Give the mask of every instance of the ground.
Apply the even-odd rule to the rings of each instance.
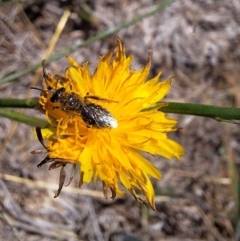
[[[69,186],[64,188],[57,200],[53,198],[58,182],[59,170],[48,171],[47,165],[37,169],[37,165],[44,157],[31,155],[30,151],[41,148],[40,143],[35,139],[31,127],[13,122],[5,118],[0,118],[0,168],[1,172],[0,187],[0,240],[72,240],[135,240],[196,241],[200,240],[217,241],[240,240],[239,203],[239,189],[235,186],[238,184],[240,157],[240,136],[239,125],[193,116],[170,114],[179,120],[178,125],[179,131],[169,135],[187,150],[180,162],[176,160],[167,160],[161,157],[147,156],[163,174],[162,180],[153,180],[156,196],[156,212],[136,202],[130,194],[112,201],[103,199],[100,188],[85,184],[80,191],[76,190],[77,178]],[[162,80],[175,75],[172,89],[164,101],[186,102],[234,107],[240,107],[239,86],[240,68],[240,4],[238,0],[205,0],[176,0],[163,10],[113,34],[92,43],[69,54],[80,63],[88,61],[93,72],[100,56],[106,53],[114,44],[118,35],[126,46],[126,52],[134,56],[133,68],[138,69],[146,63],[149,51],[153,52],[151,75],[155,75],[159,70],[163,71]],[[69,7],[71,13],[55,46],[52,53],[58,53],[116,26],[155,9],[159,1],[150,0],[144,1],[125,0],[121,1],[105,0],[41,1],[2,1],[0,5],[0,88],[1,98],[7,97],[24,98],[38,95],[37,90],[30,90],[30,86],[41,86],[41,72],[32,71],[8,83],[1,82],[4,77],[20,72],[30,66],[40,62],[44,57],[59,22],[65,10]],[[57,74],[63,74],[68,64],[63,53],[61,58],[47,65],[47,70]],[[25,110],[27,114],[42,117],[36,110]]]

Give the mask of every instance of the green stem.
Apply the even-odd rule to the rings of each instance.
[[[37,107],[39,99],[40,98],[35,97],[35,98],[16,99],[7,98],[1,99],[0,97],[0,107],[4,107],[19,108],[32,108]]]
[[[48,123],[46,121],[39,118],[27,115],[20,112],[14,111],[15,110],[11,110],[4,108],[0,108],[0,116],[5,117],[12,120],[22,123],[32,126],[36,127],[37,126],[43,127],[43,128],[48,126]]]
[[[59,59],[65,56],[70,54],[76,50],[80,48],[88,45],[98,40],[102,39],[115,33],[121,30],[131,26],[146,18],[153,16],[155,13],[163,9],[167,6],[174,2],[176,0],[169,0],[159,4],[154,10],[148,12],[148,13],[141,15],[138,16],[132,20],[122,23],[116,26],[115,28],[109,29],[95,36],[90,38],[75,46],[66,48],[62,51],[52,55],[50,57],[45,63],[49,63]],[[24,76],[36,70],[37,69],[42,65],[40,61],[36,64],[28,67],[24,70],[17,73],[12,74],[4,78],[0,79],[0,84],[2,84],[14,81],[19,78]]]
[[[218,121],[225,121],[240,120],[240,108],[226,107],[222,107],[210,105],[195,104],[189,103],[166,102],[160,102],[160,104],[165,104],[159,110],[166,113],[171,113],[187,115],[192,115],[205,117],[212,118]],[[23,108],[33,108],[38,106],[38,98],[15,99],[11,99],[7,98],[9,99],[0,99],[0,107]]]
[[[172,113],[179,114],[192,115],[205,117],[212,118],[218,121],[223,121],[230,120],[228,121],[235,120],[240,120],[240,108],[225,107],[221,107],[209,105],[196,104],[186,103],[168,102],[170,103],[160,102],[166,104],[166,106],[161,107],[159,110],[166,113]]]

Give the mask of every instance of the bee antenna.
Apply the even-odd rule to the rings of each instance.
[[[44,90],[40,88],[34,87],[30,87],[30,89],[33,89],[45,92],[49,90]]]

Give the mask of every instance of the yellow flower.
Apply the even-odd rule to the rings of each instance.
[[[101,57],[97,69],[92,75],[89,71],[88,64],[78,65],[72,58],[68,57],[71,66],[66,71],[65,76],[53,76],[43,71],[44,80],[40,100],[40,104],[52,128],[38,130],[38,136],[43,136],[48,153],[48,157],[42,164],[46,162],[55,161],[51,168],[63,167],[68,163],[76,164],[80,163],[80,177],[79,186],[92,180],[96,182],[99,178],[103,183],[103,190],[106,197],[107,188],[111,189],[113,199],[117,194],[124,195],[123,186],[139,201],[149,204],[155,210],[154,197],[154,191],[149,176],[160,179],[161,175],[157,169],[147,159],[142,156],[142,151],[155,155],[160,155],[167,158],[179,158],[185,152],[180,145],[167,137],[167,132],[175,131],[176,120],[168,117],[162,112],[158,110],[161,106],[158,102],[166,95],[170,88],[172,79],[159,83],[160,73],[155,77],[147,81],[151,64],[151,53],[147,64],[138,71],[129,68],[134,56],[126,56],[122,43],[118,38],[116,54],[113,49],[107,54]],[[146,201],[137,195],[136,190],[140,191],[146,197]]]

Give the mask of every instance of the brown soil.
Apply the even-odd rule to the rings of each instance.
[[[48,165],[36,168],[42,157],[30,155],[30,151],[41,148],[40,143],[34,138],[31,127],[0,118],[0,172],[10,176],[0,179],[0,240],[19,240],[24,241],[47,240],[113,240],[191,241],[195,240],[220,241],[240,240],[240,231],[235,231],[238,210],[236,200],[237,190],[232,188],[231,182],[234,178],[230,167],[235,164],[235,170],[238,174],[240,159],[240,126],[200,117],[171,115],[179,119],[179,132],[169,135],[186,148],[186,155],[179,161],[148,157],[162,171],[163,177],[161,181],[153,180],[156,193],[156,212],[136,202],[130,194],[114,201],[103,198],[99,188],[87,195],[74,193],[71,188],[76,187],[77,177],[69,187],[64,187],[60,197],[53,199],[55,188],[50,185],[58,183],[59,170],[48,171]],[[240,70],[239,66],[240,54],[240,4],[238,0],[176,0],[170,7],[115,34],[79,49],[71,54],[80,64],[88,60],[93,71],[98,61],[98,56],[106,53],[114,44],[118,35],[125,44],[127,53],[135,56],[132,68],[138,69],[146,63],[149,50],[153,51],[152,75],[156,74],[159,70],[163,70],[163,77],[176,76],[172,89],[165,100],[238,107],[240,106]],[[42,1],[4,1],[0,3],[0,78],[15,73],[42,60],[45,51],[65,9],[71,7],[71,15],[54,49],[57,52],[79,43],[138,15],[146,13],[155,7],[158,1],[154,0],[93,1],[89,0]],[[31,73],[10,83],[1,85],[0,91],[1,97],[26,97],[30,86],[40,86],[42,76]],[[67,64],[66,58],[62,58],[46,66],[48,70],[57,74],[63,74]],[[32,185],[21,183],[17,177],[35,181],[43,181],[47,186]],[[90,9],[92,20],[83,19],[82,10]],[[34,110],[26,110],[25,113],[42,116]],[[82,189],[95,190],[91,184]],[[29,96],[37,96],[36,91],[31,91]],[[17,127],[9,139],[13,126]]]

